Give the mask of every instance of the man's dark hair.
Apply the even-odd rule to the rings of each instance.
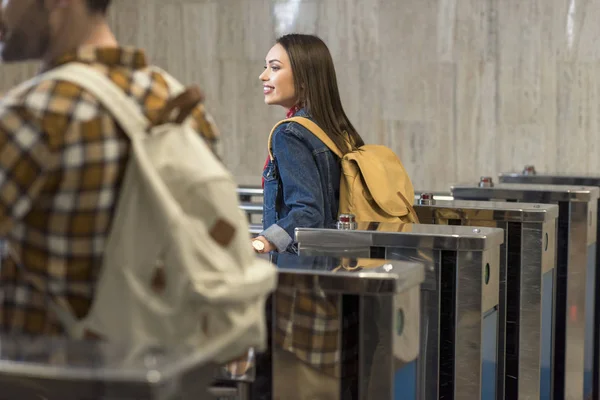
[[[96,13],[105,14],[111,2],[111,0],[86,0],[88,8],[91,13]]]

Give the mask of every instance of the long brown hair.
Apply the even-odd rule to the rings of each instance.
[[[326,44],[319,38],[313,35],[299,34],[287,34],[276,40],[285,50],[289,57],[294,79],[295,91],[298,97],[298,102],[327,134],[343,154],[362,146],[364,142],[345,113],[341,102],[333,60]]]

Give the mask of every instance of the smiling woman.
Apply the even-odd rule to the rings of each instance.
[[[279,105],[284,107],[290,109],[298,103],[298,97],[295,90],[293,72],[289,57],[286,51],[282,45],[278,43],[271,49],[267,55],[265,69],[260,78],[263,82],[263,91],[265,98],[265,103],[269,105]]]
[[[262,243],[254,247],[257,252],[267,253],[272,251],[298,253],[293,238],[296,227],[334,228],[337,221],[340,183],[340,159],[324,143],[301,124],[290,120],[277,125],[271,135],[272,157],[267,160],[263,174],[264,190],[264,231],[254,240]],[[267,54],[264,72],[259,77],[263,84],[263,92],[266,104],[282,106],[288,110],[288,117],[304,117],[318,125],[344,154],[363,145],[363,141],[347,117],[341,103],[333,61],[328,48],[322,40],[313,35],[291,34],[280,38]]]

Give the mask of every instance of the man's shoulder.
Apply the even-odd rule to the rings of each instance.
[[[92,120],[107,114],[107,110],[96,97],[74,82],[49,78],[40,75],[31,79],[8,92],[0,101],[0,120],[7,118],[12,118],[16,115],[25,115],[28,120],[36,120],[39,125],[50,131],[65,130],[72,122],[84,122]],[[143,111],[150,120],[162,110],[171,95],[168,77],[163,75],[162,70],[152,67],[134,70],[129,70],[125,68],[109,69],[102,65],[89,65],[105,74],[118,86],[139,103]],[[199,104],[192,112],[192,118],[193,126],[215,151],[220,137],[219,130],[212,117],[206,110],[203,104]]]
[[[50,115],[56,117],[66,117],[70,120],[87,120],[93,118],[98,112],[98,100],[81,88],[78,84],[64,80],[46,79],[39,76],[33,78],[7,93],[0,103],[0,116],[20,110],[27,113],[30,117],[42,120]]]
[[[54,124],[65,125],[59,121],[78,122],[87,122],[107,114],[106,108],[102,106],[100,101],[78,83],[68,80],[46,77],[42,74],[31,79],[21,84],[7,93],[0,102],[0,117],[5,113],[11,114],[16,110],[40,121],[51,120]],[[117,85],[138,101],[143,108],[162,105],[169,96],[165,81],[148,68],[134,72],[123,68],[111,70],[100,64],[89,64],[89,66],[105,74]]]

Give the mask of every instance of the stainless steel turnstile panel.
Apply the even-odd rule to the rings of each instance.
[[[499,250],[504,238],[502,229],[427,225],[359,223],[359,231],[342,231],[322,229],[297,229],[296,237],[301,255],[328,255],[381,258],[423,262],[426,267],[426,277],[421,289],[421,300],[425,311],[422,315],[421,354],[419,365],[418,399],[469,398],[496,399],[496,380],[498,316],[499,270]]]
[[[274,294],[272,351],[273,357],[273,398],[298,399],[308,395],[294,391],[298,384],[302,390],[310,390],[310,398],[324,398],[331,400],[351,398],[359,400],[376,399],[416,399],[416,391],[421,311],[420,286],[424,278],[424,269],[421,263],[365,259],[276,255],[273,259],[279,270],[278,288]],[[314,350],[308,355],[305,340],[309,341],[308,347]],[[316,347],[330,351],[314,351]],[[331,343],[337,343],[332,352]]]
[[[41,399],[54,400],[137,400],[141,399],[158,400],[191,400],[211,398],[209,387],[214,378],[215,365],[211,361],[213,353],[194,353],[193,349],[180,349],[167,355],[155,354],[148,354],[142,359],[132,360],[127,358],[127,350],[98,343],[69,341],[58,338],[33,338],[1,336],[0,341],[0,399],[37,400]]]
[[[459,201],[436,201],[430,205],[414,205],[421,223],[479,227],[483,226],[502,228],[506,234],[500,252],[499,337],[498,360],[498,399],[551,399],[551,363],[552,355],[554,294],[553,287],[556,250],[555,241],[558,205],[497,202]],[[505,339],[508,334],[508,345]]]
[[[504,183],[527,184],[541,184],[575,186],[591,186],[600,187],[600,176],[543,174],[531,173],[502,173],[499,177],[500,182]],[[586,360],[586,371],[584,381],[585,394],[592,392],[592,398],[595,400],[600,400],[600,307],[595,307],[594,312],[594,355],[593,366],[589,365],[590,359]],[[594,299],[588,300],[595,305],[600,305],[600,271],[600,246],[596,246],[596,263],[595,274]],[[596,238],[600,237],[600,223],[596,222]],[[590,318],[586,315],[586,324],[590,324]],[[600,217],[597,213],[597,218]]]
[[[454,199],[473,200],[491,200],[534,203],[557,204],[559,208],[557,243],[555,344],[554,351],[554,399],[584,398],[585,382],[585,371],[589,369],[593,355],[593,324],[586,324],[586,314],[594,316],[594,306],[590,300],[594,299],[595,266],[593,261],[596,253],[596,219],[599,189],[594,187],[544,185],[501,184],[491,187],[482,187],[475,185],[457,185],[451,188]]]

